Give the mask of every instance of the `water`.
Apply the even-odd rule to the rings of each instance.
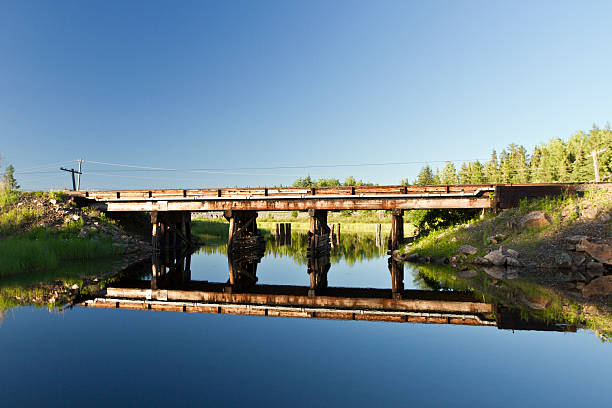
[[[612,395],[609,380],[612,349],[589,331],[580,329],[576,332],[501,330],[495,327],[355,321],[113,309],[95,309],[76,306],[59,312],[26,306],[11,309],[5,314],[0,329],[2,406],[204,406],[387,406],[391,404],[419,406],[573,406],[605,403]],[[353,253],[345,257],[335,250],[328,276],[328,287],[378,288],[391,290],[391,277],[384,251],[357,260]],[[275,256],[269,252],[257,267],[258,285],[309,285],[309,276],[301,255],[288,250]],[[192,256],[191,279],[225,283],[228,279],[228,261],[222,249],[209,248]],[[404,289],[426,289],[426,282],[416,270],[405,267]]]

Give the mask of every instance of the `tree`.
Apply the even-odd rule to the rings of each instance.
[[[14,173],[15,169],[14,169],[13,165],[9,165],[6,169],[2,178],[2,185],[4,188],[8,188],[10,190],[16,190],[20,188],[19,184],[18,184],[16,178],[15,180]]]
[[[457,184],[458,180],[457,179],[456,169],[453,163],[451,162],[446,162],[444,167],[441,173],[440,180],[441,184]]]
[[[432,185],[439,184],[439,179],[435,175],[433,171],[429,165],[425,165],[420,171],[415,182],[416,185]]]

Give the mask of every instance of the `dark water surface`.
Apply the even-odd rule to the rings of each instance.
[[[13,308],[5,314],[0,330],[2,406],[350,406],[524,406],[607,406],[612,396],[611,376],[612,348],[587,330],[572,332],[501,330],[495,327],[332,320],[89,308],[77,306],[59,312],[31,307]],[[333,256],[327,282],[330,287],[391,288],[391,277],[383,251],[362,258]],[[309,278],[304,260],[288,253],[267,253],[257,268],[258,284],[308,286]],[[191,257],[191,279],[225,283],[228,278],[228,261],[223,251],[208,248]],[[426,289],[414,270],[406,267],[404,288]]]

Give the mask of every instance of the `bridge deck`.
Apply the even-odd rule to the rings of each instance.
[[[558,194],[568,190],[575,191],[576,184],[549,184],[505,185],[483,184],[477,185],[398,186],[327,187],[301,188],[282,187],[278,188],[169,189],[147,190],[71,191],[70,195],[107,211],[213,211],[236,210],[275,211],[302,210],[336,210],[347,209],[352,210],[431,209],[435,208],[456,209],[466,209],[507,208],[517,205],[521,198]]]

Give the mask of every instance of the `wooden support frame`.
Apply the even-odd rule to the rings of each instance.
[[[392,212],[391,228],[390,235],[388,243],[388,247],[389,251],[393,251],[398,249],[403,244],[404,238],[403,216],[404,210],[402,209],[393,209]]]

